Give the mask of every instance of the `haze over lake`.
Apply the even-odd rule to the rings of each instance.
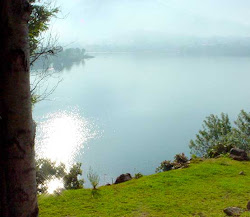
[[[101,184],[111,183],[118,175],[128,172],[132,174],[139,172],[151,175],[162,160],[172,160],[175,154],[183,152],[188,155],[190,151],[188,147],[189,142],[201,128],[203,119],[211,114],[228,113],[231,120],[235,120],[241,109],[250,110],[250,93],[249,88],[250,72],[250,57],[172,57],[162,53],[94,53],[95,58],[76,64],[71,67],[60,72],[60,76],[63,80],[50,98],[35,105],[34,112],[34,118],[38,124],[37,129],[36,145],[40,155],[67,163],[72,162],[81,162],[83,166],[83,172],[85,177],[90,166],[101,176]],[[52,86],[59,80],[51,78],[49,82]]]

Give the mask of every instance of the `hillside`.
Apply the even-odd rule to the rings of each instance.
[[[250,162],[238,162],[226,158],[204,160],[203,162],[192,162],[189,168],[170,171],[147,176],[121,184],[101,187],[95,192],[89,189],[65,191],[60,196],[48,196],[43,195],[39,196],[40,217],[65,216],[71,217],[76,216],[88,217],[93,216],[127,216],[125,217],[151,216],[155,217],[159,216],[169,216],[173,217],[188,216],[214,217],[225,216],[223,209],[230,206],[237,206],[242,208],[246,208],[246,204],[250,199]],[[242,216],[250,216],[250,212],[245,212]],[[245,175],[239,175],[240,171],[244,171]]]

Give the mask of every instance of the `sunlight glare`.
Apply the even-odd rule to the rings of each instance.
[[[50,180],[47,182],[48,190],[47,189],[48,194],[53,194],[56,190],[61,189],[65,188],[64,187],[63,183],[63,179],[53,179],[51,180]]]
[[[90,122],[84,119],[79,115],[79,111],[74,110],[72,111],[57,111],[59,112],[49,114],[38,126],[38,130],[39,134],[36,138],[36,153],[39,158],[48,158],[59,163],[60,162],[65,163],[66,167],[74,162],[75,157],[84,146],[88,140],[95,137],[96,133],[92,131],[92,127]]]

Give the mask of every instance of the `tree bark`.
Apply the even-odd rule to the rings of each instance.
[[[36,192],[36,179],[34,155],[34,146],[35,126],[32,119],[30,91],[29,58],[28,27],[28,22],[30,15],[30,3],[26,0],[0,0],[0,92],[0,217],[29,217],[38,216],[38,212]]]

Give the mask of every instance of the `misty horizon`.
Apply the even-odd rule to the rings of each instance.
[[[53,21],[52,31],[59,35],[59,43],[65,45],[72,44],[78,46],[102,44],[125,44],[130,42],[147,36],[151,37],[151,42],[154,43],[153,39],[158,40],[159,36],[163,38],[216,38],[220,37],[229,38],[243,38],[250,37],[250,16],[248,10],[250,2],[243,0],[238,1],[228,0],[217,1],[213,0],[206,0],[202,1],[194,0],[189,1],[157,0],[123,0],[118,2],[113,0],[99,1],[101,0],[75,0],[68,2],[63,0],[59,4],[63,19],[57,19]]]

